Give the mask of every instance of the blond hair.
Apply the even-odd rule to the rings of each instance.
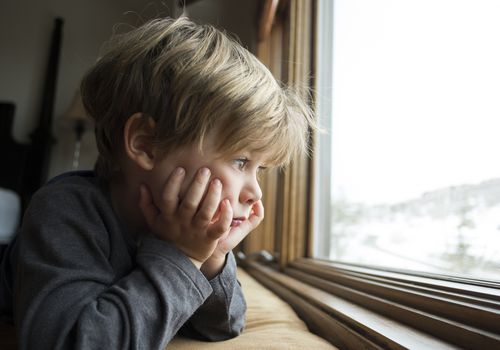
[[[96,167],[98,175],[109,180],[119,168],[118,157],[123,147],[123,130],[126,120],[135,113],[140,112],[152,117],[156,123],[154,141],[160,150],[167,152],[184,145],[197,144],[201,148],[204,139],[209,132],[216,130],[219,149],[225,156],[249,148],[253,151],[264,151],[271,155],[270,161],[273,165],[284,166],[297,155],[306,152],[308,148],[308,129],[315,127],[313,115],[306,102],[290,89],[281,86],[263,64],[234,39],[212,26],[196,24],[185,17],[175,19],[166,18],[153,20],[125,34],[117,35],[110,41],[104,54],[83,79],[81,86],[82,99],[89,115],[95,120],[99,157]]]

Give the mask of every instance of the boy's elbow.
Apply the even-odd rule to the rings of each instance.
[[[242,311],[239,315],[239,316],[232,319],[232,322],[228,323],[230,324],[228,335],[228,336],[225,340],[237,337],[238,336],[242,333],[245,327],[246,319],[246,305],[244,305],[244,309]]]
[[[239,330],[234,329],[236,330],[231,330],[230,332],[220,333],[209,337],[208,341],[212,342],[216,342],[225,341],[238,337],[242,332],[243,329],[237,329]]]
[[[214,342],[229,340],[234,338],[240,335],[243,331],[245,324],[245,320],[246,319],[242,318],[229,323],[229,327],[223,331],[222,330],[218,332],[214,332],[208,336],[208,340]]]
[[[225,339],[221,339],[224,340],[228,340],[236,337],[240,335],[243,331],[245,324],[244,319],[243,322],[238,323],[233,325],[230,330],[226,335]]]

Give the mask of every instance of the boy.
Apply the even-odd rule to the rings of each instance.
[[[260,223],[264,215],[257,175],[264,167],[285,165],[296,153],[305,152],[308,128],[314,127],[312,116],[305,103],[280,86],[265,67],[234,40],[212,27],[197,25],[185,18],[155,20],[113,39],[105,53],[82,80],[81,91],[85,107],[94,120],[99,155],[95,172],[68,173],[52,180],[34,196],[25,215],[20,233],[3,260],[2,288],[7,296],[1,301],[1,310],[8,310],[13,303],[12,313],[22,348],[53,349],[66,348],[163,349],[177,332],[196,338],[215,341],[237,336],[244,327],[245,303],[236,275],[236,264],[231,250]]]

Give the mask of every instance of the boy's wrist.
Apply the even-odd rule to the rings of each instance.
[[[218,256],[213,255],[203,263],[200,269],[200,270],[205,276],[208,280],[211,280],[221,272],[225,265],[226,261],[227,253],[226,255]]]

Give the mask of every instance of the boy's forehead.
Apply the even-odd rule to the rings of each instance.
[[[242,140],[237,144],[227,144],[218,131],[214,129],[209,132],[201,139],[194,142],[178,146],[170,151],[174,153],[180,158],[185,157],[191,157],[194,155],[199,155],[207,160],[230,159],[245,157],[253,161],[257,161],[262,164],[267,164],[271,166],[271,161],[274,155],[273,151],[277,151],[270,147],[263,147],[262,143],[255,140]]]
[[[266,165],[271,166],[272,153],[267,150],[261,150],[254,147],[249,146],[230,152],[225,153],[227,154],[222,154],[221,157],[226,158],[234,159],[239,158],[246,158],[251,161]]]
[[[187,145],[178,147],[169,152],[172,157],[178,161],[197,162],[207,162],[207,163],[219,161],[230,160],[241,158],[246,158],[252,162],[259,163],[260,165],[273,166],[269,163],[272,158],[270,152],[256,149],[253,147],[249,146],[234,150],[230,150],[222,148],[218,149],[212,144],[209,143],[200,147],[196,144]]]
[[[219,159],[226,159],[247,158],[252,161],[255,161],[261,163],[268,163],[271,158],[272,160],[272,153],[268,150],[263,150],[256,145],[248,144],[235,148],[225,145],[221,144],[219,148],[216,147],[216,145],[212,144],[211,147],[204,148],[203,152],[207,157],[211,157]]]

